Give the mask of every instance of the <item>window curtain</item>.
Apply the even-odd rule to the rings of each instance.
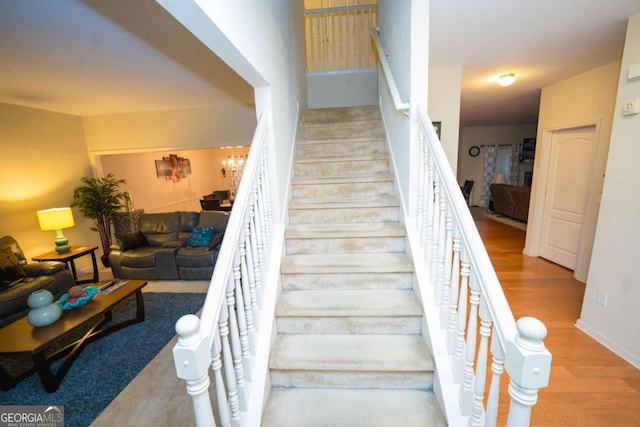
[[[497,160],[498,146],[496,145],[485,145],[483,148],[483,169],[482,190],[480,200],[480,206],[485,207],[489,207],[490,193],[490,184],[494,176],[496,167]]]
[[[509,160],[507,179],[507,183],[511,185],[518,185],[518,169],[519,159],[521,144],[513,144],[510,151]]]

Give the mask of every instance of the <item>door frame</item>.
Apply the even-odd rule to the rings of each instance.
[[[539,142],[536,147],[529,215],[524,249],[523,254],[538,257],[543,237],[542,231],[545,197],[548,184],[548,178],[551,156],[551,144],[554,133],[557,132],[587,127],[594,127],[595,153],[592,176],[589,176],[587,202],[585,208],[583,224],[574,277],[580,281],[586,283],[596,229],[600,201],[608,152],[609,138],[602,138],[602,120],[587,122],[549,128],[539,131]]]

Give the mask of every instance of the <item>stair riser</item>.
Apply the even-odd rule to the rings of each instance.
[[[373,289],[377,290],[388,289],[412,289],[413,273],[390,273],[386,274],[366,273],[346,273],[324,274],[320,275],[316,274],[311,274],[300,273],[296,274],[281,274],[281,284],[283,290],[336,290],[359,289]]]
[[[298,144],[296,152],[297,156],[306,157],[326,157],[353,156],[374,154],[386,152],[384,140],[373,140],[355,141],[343,140],[345,141],[328,142],[310,143]]]
[[[328,198],[335,199],[340,197],[351,198],[369,198],[379,196],[387,196],[392,195],[394,190],[393,182],[389,181],[383,181],[379,182],[355,183],[329,184],[296,184],[292,185],[292,196],[294,199],[313,198],[311,199]]]
[[[292,224],[318,224],[341,223],[366,223],[397,222],[399,219],[398,207],[393,206],[387,207],[369,207],[357,208],[335,209],[289,209],[289,222]]]
[[[370,159],[368,160],[338,161],[296,162],[294,165],[294,170],[295,176],[326,176],[326,177],[362,175],[382,173],[389,173],[389,163],[388,159]]]
[[[421,334],[421,317],[415,316],[397,316],[395,317],[277,317],[277,327],[278,333],[293,334],[306,334],[310,333],[319,334]]]
[[[405,241],[404,237],[370,237],[365,238],[344,238],[322,239],[287,239],[285,245],[287,255],[302,254],[348,253],[358,252],[359,253],[378,253],[382,252],[401,253],[405,253]]]
[[[361,138],[384,139],[384,131],[379,122],[368,122],[363,122],[346,124],[318,126],[308,125],[302,125],[299,129],[298,136],[300,140],[324,139],[343,138]]]
[[[271,384],[275,387],[329,388],[349,388],[353,389],[366,388],[417,389],[430,390],[433,386],[433,372],[400,372],[382,371],[378,372],[366,371],[288,371],[271,369]]]

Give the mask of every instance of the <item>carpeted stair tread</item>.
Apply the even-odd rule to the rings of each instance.
[[[406,254],[383,253],[370,253],[366,254],[324,254],[320,255],[314,254],[294,255],[290,255],[284,258],[281,265],[281,273],[319,273],[323,274],[332,273],[392,273],[413,272],[413,267],[412,262]]]
[[[278,370],[351,371],[384,372],[388,371],[395,372],[429,372],[434,370],[434,362],[421,335],[378,335],[284,334],[276,336],[271,353],[270,368]]]
[[[404,237],[406,234],[404,227],[396,223],[373,223],[361,224],[353,223],[351,224],[293,224],[287,227],[285,234],[285,239],[322,239],[358,237]]]
[[[280,317],[299,316],[318,317],[341,316],[384,316],[388,317],[401,316],[421,316],[422,312],[421,306],[413,290],[308,290],[304,291],[286,291],[281,294],[276,310],[276,316]]]
[[[389,155],[385,153],[373,153],[375,154],[361,155],[348,156],[328,157],[298,157],[295,159],[296,164],[315,163],[351,163],[355,161],[363,161],[386,160],[389,158]]]
[[[372,120],[381,121],[381,116],[379,108],[376,104],[371,106],[343,107],[338,107],[315,109],[308,109],[303,112],[301,117],[300,126],[314,125],[321,125],[341,123],[347,123],[355,121]]]
[[[386,390],[352,389],[293,388],[273,387],[270,393],[263,416],[262,427],[317,426],[345,427],[364,426],[430,426],[434,427],[447,426],[433,392],[421,390]]]
[[[323,138],[313,139],[315,138],[300,139],[296,142],[297,146],[305,146],[319,144],[326,144],[343,143],[348,144],[352,142],[356,143],[361,142],[369,142],[376,143],[385,141],[385,137],[357,136],[343,137]]]
[[[360,198],[346,198],[300,199],[292,199],[289,203],[289,210],[304,209],[340,209],[359,208],[392,207],[399,207],[399,201],[393,197],[377,197],[372,199]]]
[[[310,185],[333,184],[343,184],[347,183],[352,184],[357,183],[380,182],[395,181],[392,175],[384,173],[379,173],[377,174],[372,174],[344,176],[305,176],[293,177],[291,181],[291,185]]]

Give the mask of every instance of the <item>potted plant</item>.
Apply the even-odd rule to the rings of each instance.
[[[129,194],[120,190],[119,185],[126,183],[126,179],[117,179],[110,173],[103,177],[85,177],[81,178],[82,186],[78,186],[74,190],[72,207],[78,207],[79,211],[86,217],[94,220],[95,226],[90,229],[98,232],[101,240],[103,253],[101,260],[105,267],[110,267],[108,257],[112,240],[111,223],[116,213],[124,208],[129,200]]]

